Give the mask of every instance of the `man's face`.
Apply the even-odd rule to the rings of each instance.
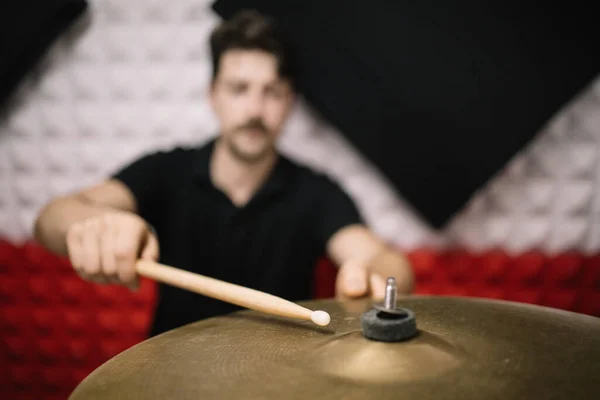
[[[274,150],[276,140],[281,131],[293,101],[293,94],[289,83],[278,75],[276,58],[268,53],[256,50],[229,50],[221,57],[219,70],[211,89],[211,102],[220,123],[221,133],[228,147],[236,157],[247,162],[257,162]]]

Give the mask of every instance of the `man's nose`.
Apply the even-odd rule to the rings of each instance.
[[[250,96],[246,106],[248,115],[249,118],[262,117],[264,112],[265,104],[263,96],[259,95]]]

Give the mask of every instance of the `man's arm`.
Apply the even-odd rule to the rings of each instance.
[[[76,194],[61,197],[52,201],[42,209],[35,223],[34,230],[35,238],[44,246],[50,250],[59,254],[67,255],[67,248],[66,237],[70,227],[77,223],[112,213],[135,214],[145,219],[161,204],[162,193],[166,190],[165,184],[170,164],[171,152],[155,152],[143,156],[123,167],[102,183],[86,189]]]
[[[327,244],[327,252],[330,259],[343,269],[340,273],[346,275],[339,278],[339,284],[348,284],[347,280],[364,280],[363,284],[368,284],[374,297],[381,299],[384,295],[386,278],[395,277],[399,294],[410,294],[414,288],[414,278],[412,268],[407,258],[398,251],[394,250],[362,224],[353,224],[340,229],[331,237]]]
[[[330,179],[325,179],[318,191],[320,197],[319,206],[315,208],[316,212],[315,226],[318,239],[324,246],[328,257],[340,268],[336,281],[336,295],[343,297],[358,297],[369,295],[375,298],[383,298],[385,291],[387,277],[396,277],[398,294],[407,294],[413,291],[414,280],[411,266],[409,262],[399,251],[395,251],[370,230],[366,226],[357,207],[347,193],[338,185]]]
[[[69,227],[73,224],[94,217],[102,215],[109,211],[115,211],[119,210],[132,213],[136,213],[136,201],[131,191],[121,182],[115,179],[111,179],[72,195],[63,196],[55,199],[42,208],[34,226],[34,238],[49,250],[61,255],[67,255],[66,237]]]

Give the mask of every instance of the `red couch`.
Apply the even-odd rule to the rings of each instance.
[[[155,299],[155,288],[151,281],[143,280],[140,291],[134,294],[121,287],[108,287],[89,284],[77,278],[65,260],[50,254],[34,243],[16,245],[0,240],[0,399],[65,399],[77,384],[94,369],[111,357],[144,339],[149,325],[151,308]],[[500,251],[472,254],[462,251],[449,251],[442,254],[423,249],[410,252],[409,256],[415,266],[418,294],[439,294],[472,296],[503,299],[538,304],[600,316],[600,255],[591,257],[573,253],[550,257],[541,253],[533,252],[512,257]],[[335,270],[327,261],[323,261],[316,270],[318,284],[315,288],[316,298],[332,297]]]

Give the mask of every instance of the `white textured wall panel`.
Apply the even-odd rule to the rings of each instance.
[[[210,2],[186,0],[90,0],[90,15],[54,46],[38,69],[31,74],[0,120],[0,235],[16,241],[29,239],[34,218],[41,206],[53,196],[74,191],[98,181],[119,166],[148,151],[202,142],[216,134],[217,125],[206,98],[210,69],[207,38],[218,19],[209,8]],[[460,211],[446,229],[436,233],[426,225],[391,188],[384,178],[333,128],[322,120],[300,100],[281,140],[282,151],[337,179],[356,201],[371,226],[385,238],[405,248],[454,244],[477,250],[499,247],[511,251],[538,249],[554,252],[574,249],[590,253],[600,250],[600,163],[600,83],[600,79],[554,118],[540,133],[532,145],[524,149]]]

